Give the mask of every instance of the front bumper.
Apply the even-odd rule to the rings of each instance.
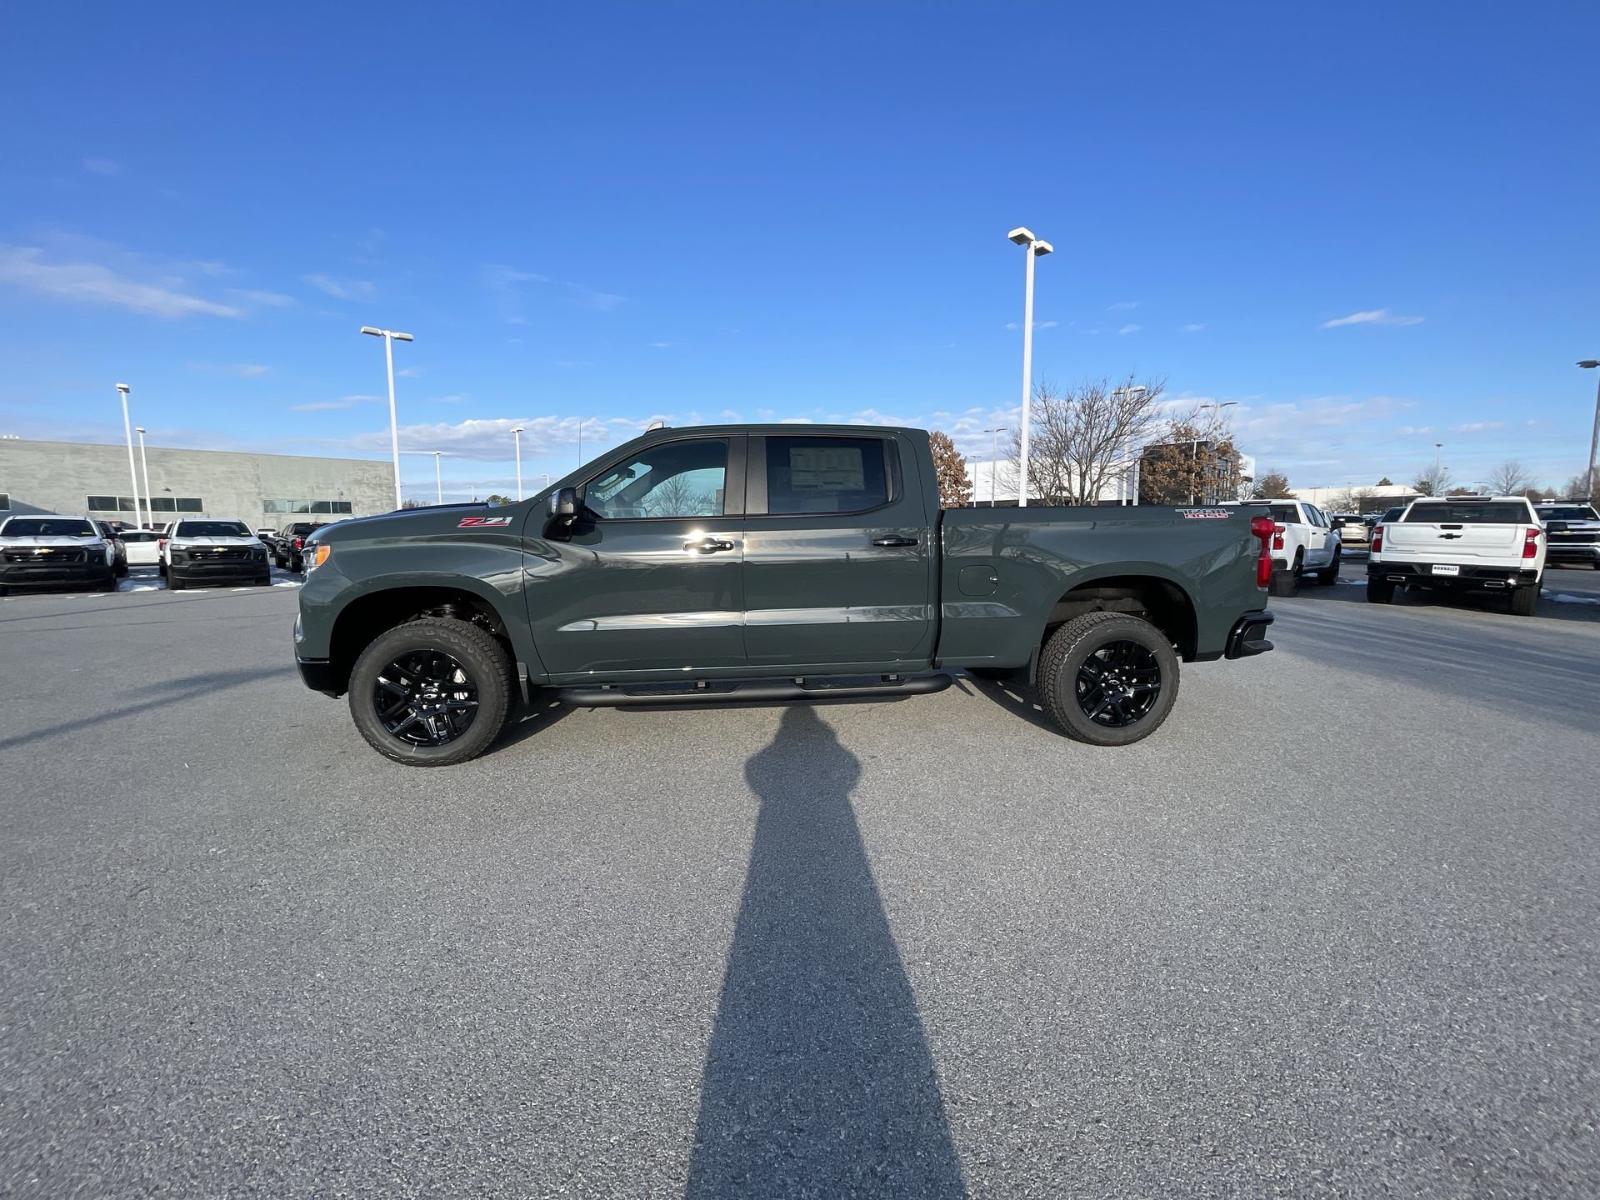
[[[86,562],[64,563],[26,563],[0,562],[0,586],[11,587],[46,586],[81,583],[100,583],[115,570],[101,560]]]
[[[196,559],[174,559],[167,564],[168,577],[175,576],[185,582],[197,582],[244,579],[254,580],[270,573],[270,565],[266,558],[256,559],[230,559],[218,560]]]
[[[1600,543],[1564,543],[1551,540],[1547,543],[1547,562],[1574,562],[1591,563],[1600,562]]]
[[[1266,609],[1246,613],[1236,622],[1228,637],[1224,656],[1228,659],[1237,659],[1261,654],[1273,650],[1274,644],[1264,636],[1275,619],[1274,614]]]
[[[1505,591],[1510,588],[1535,585],[1539,578],[1535,570],[1460,563],[1456,575],[1436,575],[1432,573],[1433,563],[1409,561],[1393,563],[1381,561],[1367,564],[1368,579],[1408,585],[1425,586],[1444,589]]]
[[[338,684],[332,664],[326,660],[311,660],[296,658],[296,664],[303,683],[311,690],[333,697],[339,696],[343,690]]]

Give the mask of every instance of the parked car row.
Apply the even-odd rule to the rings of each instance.
[[[155,566],[173,591],[204,582],[247,582],[259,585],[271,584],[268,547],[241,521],[212,518],[183,518],[171,523],[165,532],[133,528],[118,530],[111,523],[92,518],[44,514],[12,517],[0,522],[0,593],[13,588],[73,585],[112,591],[131,566]]]

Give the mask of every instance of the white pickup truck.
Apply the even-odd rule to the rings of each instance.
[[[1297,592],[1299,578],[1308,572],[1321,584],[1334,584],[1338,580],[1342,549],[1341,538],[1327,514],[1311,503],[1291,498],[1247,502],[1242,506],[1257,511],[1264,510],[1276,524],[1269,548],[1273,569],[1270,593],[1276,596],[1292,596]]]
[[[1374,531],[1368,560],[1367,597],[1373,603],[1391,603],[1397,588],[1508,593],[1511,612],[1518,615],[1534,615],[1547,556],[1545,529],[1531,503],[1524,497],[1466,496],[1418,499],[1408,506],[1398,520],[1379,525]]]

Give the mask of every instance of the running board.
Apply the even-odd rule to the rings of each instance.
[[[950,674],[792,677],[773,679],[697,681],[691,684],[678,683],[572,686],[556,688],[556,698],[575,707],[601,707],[712,701],[779,701],[836,697],[889,696],[928,694],[943,691],[953,683]]]

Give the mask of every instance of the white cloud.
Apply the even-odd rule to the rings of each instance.
[[[331,400],[310,402],[290,406],[290,411],[305,413],[346,410],[366,404],[382,403],[383,398],[375,395],[353,394]]]
[[[415,367],[406,367],[396,370],[396,376],[402,378],[412,378],[419,377],[422,373],[421,368]]]
[[[1360,311],[1325,321],[1321,324],[1320,329],[1330,329],[1358,325],[1413,326],[1423,322],[1424,318],[1420,316],[1395,314],[1386,309]]]
[[[1195,333],[1203,331],[1208,327],[1205,323],[1189,323],[1180,327],[1180,332],[1189,333]]]
[[[1505,428],[1505,422],[1496,420],[1480,421],[1466,423],[1455,427],[1454,432],[1466,434],[1493,431]]]
[[[107,177],[119,175],[121,171],[120,164],[108,157],[90,157],[81,159],[81,169],[88,173]]]
[[[671,348],[672,343],[665,341],[657,341],[649,343],[651,348],[662,349]]]
[[[536,457],[559,447],[564,451],[578,443],[579,417],[508,417],[406,425],[399,430],[401,450],[442,450],[461,458],[489,461],[510,460],[513,455],[512,429],[519,425],[525,428],[522,441],[524,457]],[[670,424],[678,424],[670,413],[641,417],[583,418],[583,441],[585,456],[605,445],[611,445],[642,432],[653,420],[661,419]],[[389,449],[389,431],[385,429],[351,438],[346,444],[358,450],[380,451]]]
[[[1140,331],[1142,327],[1137,324],[1130,323],[1124,325],[1117,331],[1119,335],[1128,335],[1136,333]]]
[[[552,278],[541,273],[525,271],[506,264],[485,264],[479,268],[480,281],[495,299],[503,319],[512,324],[526,324],[526,317],[520,312],[524,288],[530,285],[549,285],[558,288],[573,306],[604,312],[613,311],[627,301],[623,296],[595,289],[583,284]]]
[[[312,273],[302,277],[305,282],[336,299],[350,301],[364,301],[373,299],[376,294],[376,287],[372,282],[364,280],[340,280],[323,273]]]
[[[257,289],[228,289],[227,295],[243,304],[259,307],[289,307],[297,303],[293,297],[279,292]]]
[[[1046,320],[1044,321],[1035,321],[1033,326],[1035,330],[1056,328],[1060,323],[1055,320]],[[1004,326],[1008,330],[1014,331],[1020,328],[1020,324],[1016,322],[1009,322]]]
[[[1108,305],[1108,311],[1114,312],[1131,311],[1139,307],[1139,301],[1120,301]]]
[[[152,281],[142,280],[98,262],[84,261],[51,262],[39,247],[0,245],[0,282],[31,293],[69,301],[115,307],[134,312],[167,318],[201,315],[238,318],[245,314],[241,308],[206,299],[183,290],[183,279],[169,276]]]

